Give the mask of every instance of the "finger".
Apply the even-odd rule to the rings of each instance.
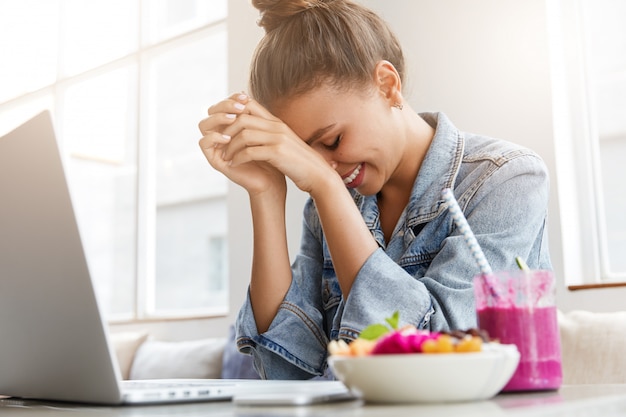
[[[233,166],[237,166],[247,162],[267,162],[273,165],[277,160],[282,158],[281,155],[293,154],[298,153],[297,149],[293,147],[292,141],[285,135],[281,132],[271,132],[246,129],[232,139],[230,143],[223,145],[223,149],[222,158]],[[305,152],[314,152],[307,146]],[[295,146],[299,146],[297,140]]]
[[[235,120],[223,129],[222,133],[232,136],[233,138],[242,131],[248,129],[269,132],[286,133],[292,131],[280,119],[274,118],[270,119],[254,114],[245,113],[235,117]]]
[[[269,120],[278,121],[279,119],[274,116],[264,107],[244,93],[237,93],[232,95],[227,99],[219,102],[208,109],[209,117],[201,120],[198,126],[202,134],[206,135],[209,131],[217,129],[219,127],[231,124],[240,114],[249,114]]]
[[[219,131],[223,130],[225,126],[231,125],[237,118],[237,114],[231,113],[217,113],[213,115],[203,119],[199,122],[198,127],[201,133],[205,135],[213,131]]]
[[[277,168],[275,159],[277,156],[276,148],[273,146],[260,145],[258,146],[247,146],[234,153],[231,158],[227,158],[224,153],[221,155],[226,164],[230,167],[234,168],[250,162],[259,162],[266,163]]]
[[[277,121],[279,119],[263,106],[255,100],[249,98],[245,105],[244,113],[253,115],[269,120]],[[241,95],[245,97],[245,94]]]
[[[199,145],[205,157],[211,166],[215,169],[219,171],[224,173],[228,170],[230,163],[223,159],[223,144],[214,141],[209,138],[205,137],[199,140]]]
[[[244,93],[237,93],[232,95],[228,98],[217,103],[208,108],[207,112],[209,116],[219,113],[227,113],[240,114],[244,111],[245,107],[249,100],[249,97]]]
[[[238,117],[236,122],[224,129],[222,134],[228,135],[232,137],[231,141],[225,149],[224,158],[229,161],[233,156],[244,148],[250,146],[270,145],[282,141],[288,140],[289,135],[293,134],[281,121],[272,121],[259,117],[245,114]]]
[[[230,142],[231,138],[229,135],[221,134],[217,132],[210,132],[199,140],[199,144],[202,149],[214,148],[222,146]]]

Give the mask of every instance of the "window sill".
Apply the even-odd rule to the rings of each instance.
[[[566,288],[571,291],[585,290],[594,289],[611,288],[618,287],[626,287],[626,282],[614,282],[610,283],[589,284],[577,285],[571,285]]]
[[[107,321],[109,325],[127,325],[151,323],[175,322],[215,319],[220,319],[228,316],[225,312],[224,314],[204,314],[192,315],[170,316],[155,316],[140,318],[130,318],[126,319],[122,318],[112,318]]]

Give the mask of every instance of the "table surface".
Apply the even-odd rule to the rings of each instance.
[[[0,416],[8,415],[15,416],[92,416],[106,417],[129,416],[139,417],[144,416],[234,416],[249,417],[282,416],[336,416],[357,417],[379,416],[384,417],[395,416],[461,416],[465,417],[478,416],[482,417],[501,416],[586,416],[601,417],[626,416],[626,384],[622,385],[579,385],[563,386],[558,391],[527,393],[501,394],[487,401],[447,404],[407,404],[397,405],[365,404],[360,401],[351,401],[321,404],[309,406],[258,407],[237,406],[228,401],[198,403],[140,406],[103,407],[23,400],[7,398],[0,398]]]

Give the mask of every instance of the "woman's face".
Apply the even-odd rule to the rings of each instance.
[[[353,188],[363,195],[372,195],[378,193],[393,175],[401,160],[403,148],[399,142],[400,134],[397,111],[391,107],[388,100],[377,91],[362,92],[340,91],[324,85],[309,92],[289,100],[285,100],[272,108],[274,114],[284,122],[304,141],[323,157],[339,174],[348,188]]]

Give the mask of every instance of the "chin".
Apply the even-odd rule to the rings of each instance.
[[[378,194],[380,191],[380,189],[376,189],[372,190],[371,188],[364,185],[362,185],[351,189],[364,196],[372,196]]]

